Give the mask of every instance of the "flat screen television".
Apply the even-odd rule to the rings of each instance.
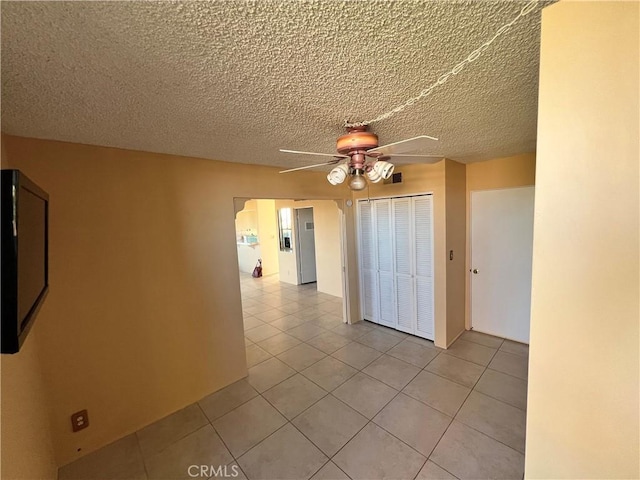
[[[48,291],[48,219],[49,195],[18,170],[1,169],[0,200],[1,273],[1,353],[17,353],[23,344]]]

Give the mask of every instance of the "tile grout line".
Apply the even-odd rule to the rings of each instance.
[[[526,413],[526,410],[523,410],[518,407],[507,402],[505,402],[490,395],[479,392],[476,388],[480,380],[488,369],[489,370],[495,371],[509,376],[513,378],[517,378],[526,382],[526,380],[495,369],[489,368],[489,365],[494,358],[498,352],[509,353],[512,355],[515,355],[524,357],[524,355],[520,355],[504,351],[501,348],[504,343],[504,338],[497,348],[490,347],[474,341],[473,340],[465,339],[464,340],[471,343],[495,350],[489,361],[486,365],[478,364],[465,358],[459,357],[455,355],[445,352],[445,353],[461,360],[466,361],[483,367],[481,374],[471,387],[467,385],[462,385],[455,381],[453,383],[464,386],[465,388],[469,388],[469,391],[465,398],[456,412],[452,417],[445,413],[441,412],[446,415],[450,419],[449,423],[444,431],[427,457],[420,452],[419,452],[414,448],[407,444],[401,439],[395,436],[393,433],[389,432],[383,427],[377,424],[373,419],[382,411],[394,400],[402,393],[407,394],[403,392],[404,388],[408,385],[423,371],[436,375],[449,381],[453,381],[448,378],[433,372],[426,370],[429,364],[438,357],[441,352],[439,351],[424,367],[420,367],[405,360],[401,358],[396,357],[388,352],[407,339],[397,336],[395,337],[402,339],[390,348],[384,351],[382,351],[375,349],[380,354],[377,358],[372,360],[365,365],[361,368],[355,368],[356,372],[354,375],[352,375],[346,380],[336,387],[331,391],[327,393],[304,410],[299,413],[294,417],[291,420],[287,419],[287,423],[289,423],[306,438],[314,445],[315,445],[304,433],[297,429],[293,423],[293,420],[311,408],[319,402],[324,399],[329,395],[332,395],[335,399],[336,397],[331,393],[347,382],[353,378],[358,373],[362,373],[368,377],[387,385],[395,390],[395,387],[387,384],[387,383],[369,375],[363,371],[366,368],[381,357],[383,355],[387,355],[398,360],[415,366],[420,369],[404,386],[400,390],[396,390],[397,393],[376,412],[371,419],[367,419],[367,423],[346,442],[333,456],[329,457],[329,460],[323,464],[318,471],[332,461],[332,459],[342,451],[346,445],[347,445],[365,428],[371,423],[380,428],[395,438],[403,444],[407,446],[419,454],[426,457],[426,459],[420,470],[419,469],[418,474],[424,466],[428,462],[431,455],[435,450],[441,441],[443,437],[449,429],[452,423],[457,420],[456,418],[462,408],[467,401],[472,392],[476,391],[481,394],[485,395],[495,400],[503,403]],[[371,346],[360,342],[357,340],[372,332],[368,332],[355,338],[343,337],[350,342],[330,353],[320,350],[326,355],[323,358],[308,366],[304,370],[327,358],[329,356],[336,360],[346,364],[352,368],[354,367],[333,356],[336,352],[349,345],[353,343],[357,343],[366,347],[371,348]],[[327,332],[331,332],[337,335],[341,335],[333,331],[333,330],[341,327],[337,326],[331,329],[328,329],[316,324],[314,325],[319,328],[323,328],[327,331],[311,337],[305,340],[298,339],[301,343],[283,351],[277,354],[279,355],[299,345],[304,344],[313,348],[318,349],[314,346],[308,343],[308,341],[314,338]],[[512,447],[509,446],[487,434],[470,426],[463,422],[459,422],[461,423],[469,428],[471,428],[475,431],[492,439],[500,443],[510,449],[522,454],[522,453]],[[264,397],[262,393],[258,392],[258,395],[262,396],[270,405],[278,411],[274,404],[273,405]],[[423,404],[431,408],[435,408],[417,399],[408,394],[409,398],[413,398]],[[309,379],[298,370],[294,369],[296,373],[302,375],[313,383],[317,385],[314,381]],[[372,331],[379,331],[383,333],[387,333],[382,329],[376,329]],[[313,319],[304,321],[302,325],[311,322]],[[435,462],[432,462],[436,465],[446,471],[448,471],[442,467]],[[277,355],[273,355],[269,352],[268,352],[271,356],[271,358],[277,358]],[[279,382],[279,383],[269,388],[273,388],[283,382]],[[285,333],[289,330],[281,330],[281,332]],[[293,375],[288,377],[284,381],[290,379]],[[418,346],[422,344],[415,342]],[[323,387],[318,385],[321,388],[326,392]],[[263,440],[256,445],[256,446],[260,444]],[[279,431],[281,427],[275,431]],[[286,364],[291,368],[291,365]],[[426,349],[430,347],[425,346]],[[439,411],[438,408],[434,410]],[[294,313],[291,315],[295,315],[295,311]],[[315,319],[320,318],[321,314],[320,316]],[[269,324],[266,321],[265,324]],[[338,401],[342,401],[339,398]],[[314,475],[317,473],[315,471]],[[257,319],[261,321],[263,320]],[[320,450],[323,454],[322,450]]]

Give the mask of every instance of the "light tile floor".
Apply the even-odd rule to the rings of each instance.
[[[241,282],[249,376],[155,423],[59,470],[59,479],[169,479],[194,478],[305,479],[480,479],[487,478],[522,479],[524,462],[528,346],[471,331],[466,332],[446,351],[436,348],[432,342],[367,322],[347,326],[341,322],[342,300],[316,291],[315,284],[300,286],[281,284],[275,276],[258,279],[243,275]]]

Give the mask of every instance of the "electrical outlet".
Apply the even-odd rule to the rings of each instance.
[[[86,428],[89,426],[89,422],[88,413],[86,409],[75,413],[71,415],[72,431],[76,432]]]

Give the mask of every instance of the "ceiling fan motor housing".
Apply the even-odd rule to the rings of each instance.
[[[349,155],[358,151],[366,151],[370,149],[378,147],[378,138],[376,134],[367,131],[367,126],[362,127],[354,127],[350,128],[348,133],[339,137],[337,141],[337,150],[340,154]]]

